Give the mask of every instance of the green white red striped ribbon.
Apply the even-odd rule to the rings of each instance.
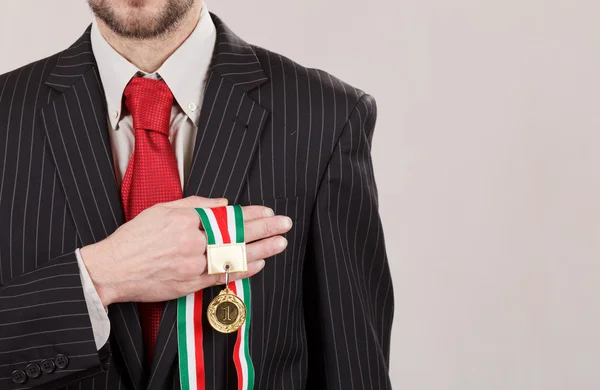
[[[202,290],[178,299],[177,323],[180,377],[181,386],[182,390],[205,390],[205,371],[202,338],[202,317],[203,313],[202,304]],[[244,242],[244,224],[241,206],[235,205],[217,208],[196,208],[206,232],[209,245]],[[246,320],[238,332],[233,356],[237,372],[238,382],[238,390],[253,390],[255,374],[249,351],[249,334],[251,311],[251,295],[249,278],[230,282],[229,289],[241,299],[246,306]]]

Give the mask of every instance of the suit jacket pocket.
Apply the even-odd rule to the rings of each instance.
[[[285,215],[289,217],[294,221],[297,221],[299,217],[299,212],[298,208],[301,203],[298,197],[290,197],[288,198],[273,198],[254,200],[249,200],[248,203],[250,205],[263,205],[272,209],[273,209],[276,215]]]

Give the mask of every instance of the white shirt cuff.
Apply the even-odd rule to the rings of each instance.
[[[110,332],[110,321],[108,317],[108,311],[103,305],[82,259],[79,247],[75,252],[80,271],[80,275],[84,293],[85,300],[88,310],[92,326],[93,333],[97,349],[99,350],[105,345],[108,340]]]

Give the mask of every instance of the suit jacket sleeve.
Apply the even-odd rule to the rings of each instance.
[[[31,271],[6,282],[0,286],[0,389],[54,388],[103,371],[107,371],[110,354],[108,344],[98,351],[95,342],[87,306],[85,301],[76,254],[72,252],[58,257]],[[25,383],[19,384],[13,380],[13,373],[20,370],[28,374]],[[52,373],[42,372],[36,377],[38,369],[51,367],[50,360],[55,367]]]
[[[307,389],[391,389],[388,372],[389,366],[390,338],[394,303],[391,279],[378,209],[377,192],[370,153],[372,137],[376,119],[376,103],[370,95],[363,95],[356,105],[342,131],[320,184],[311,221],[304,277],[304,295],[309,367]]]

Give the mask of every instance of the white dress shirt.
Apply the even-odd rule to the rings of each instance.
[[[191,161],[203,97],[204,84],[210,64],[216,40],[216,28],[205,5],[203,5],[198,24],[192,33],[175,52],[171,55],[155,73],[150,74],[144,73],[113,49],[100,33],[95,20],[91,29],[91,43],[106,97],[109,122],[109,133],[113,156],[117,182],[120,186],[134,148],[135,141],[131,115],[122,103],[123,94],[126,86],[132,77],[136,75],[164,80],[172,92],[175,100],[171,113],[170,130],[169,139],[175,153],[182,187],[191,167]],[[86,302],[91,320],[95,342],[98,350],[107,342],[110,332],[110,324],[107,311],[103,306],[82,259],[78,248],[76,252]]]

